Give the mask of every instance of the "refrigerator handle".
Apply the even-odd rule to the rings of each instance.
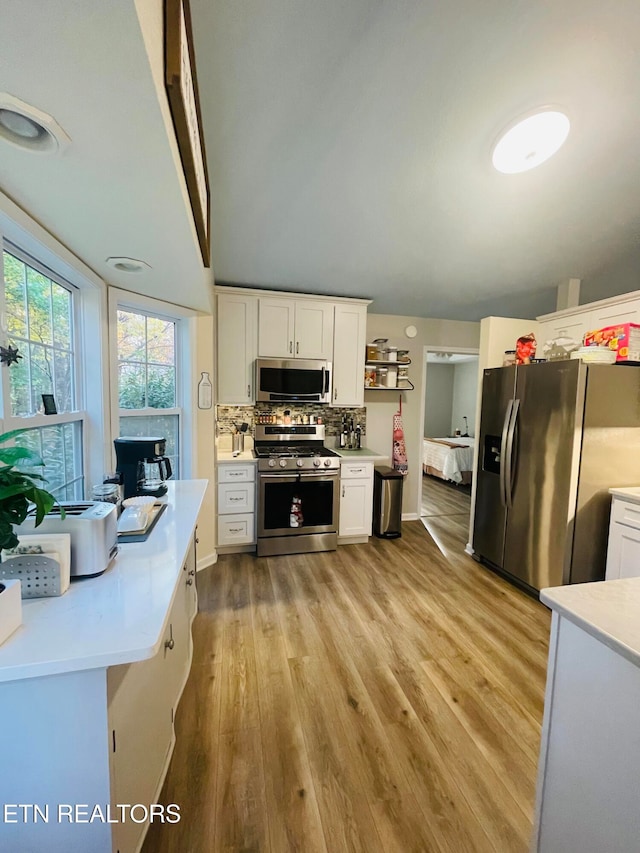
[[[501,437],[500,462],[500,482],[499,486],[500,492],[500,499],[502,506],[507,507],[507,494],[505,473],[506,465],[507,443],[508,432],[511,420],[511,416],[514,400],[510,399],[507,406]]]
[[[515,399],[512,406],[511,419],[507,433],[504,483],[505,487],[505,499],[507,508],[511,508],[513,503],[513,485],[515,470],[515,466],[513,456],[513,449],[515,432],[517,424],[517,420],[520,403],[520,399]]]

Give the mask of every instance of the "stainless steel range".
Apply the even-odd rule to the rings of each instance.
[[[324,446],[325,425],[279,424],[275,425],[256,425],[254,452],[258,460],[258,523],[257,556],[263,556],[335,550],[337,546],[337,533],[339,510],[339,480],[340,458],[336,453]]]

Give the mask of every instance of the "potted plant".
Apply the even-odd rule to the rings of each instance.
[[[55,497],[37,484],[46,480],[43,476],[33,471],[26,471],[15,466],[39,467],[45,465],[40,455],[24,446],[0,447],[0,550],[16,547],[18,539],[12,527],[24,521],[31,505],[35,505],[36,513],[35,526],[37,527],[56,502]],[[28,431],[24,428],[0,434],[0,446]]]
[[[36,513],[35,526],[39,525],[56,502],[55,497],[39,485],[46,478],[30,469],[45,465],[38,453],[17,445],[10,447],[0,447],[0,550],[12,548],[18,545],[18,538],[14,531],[14,526],[24,521],[31,506],[35,506]],[[21,624],[21,608],[20,585],[18,581],[7,580],[0,584],[0,644]],[[18,429],[0,435],[0,446],[12,440],[28,430]]]

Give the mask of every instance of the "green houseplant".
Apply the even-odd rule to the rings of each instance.
[[[31,470],[23,470],[45,465],[39,454],[27,448],[18,446],[5,447],[1,446],[27,431],[25,428],[0,434],[0,549],[9,549],[17,546],[18,538],[14,531],[14,526],[24,521],[32,503],[36,511],[35,526],[37,527],[56,502],[55,497],[38,484],[46,481],[43,476]]]

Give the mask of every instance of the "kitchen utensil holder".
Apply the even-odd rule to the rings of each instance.
[[[62,576],[60,563],[52,558],[45,555],[24,554],[11,557],[0,563],[0,581],[16,579],[21,581],[22,595],[23,599],[60,596],[62,592],[61,586]]]
[[[232,452],[236,453],[240,453],[244,451],[244,441],[245,433],[240,432],[232,434]]]

